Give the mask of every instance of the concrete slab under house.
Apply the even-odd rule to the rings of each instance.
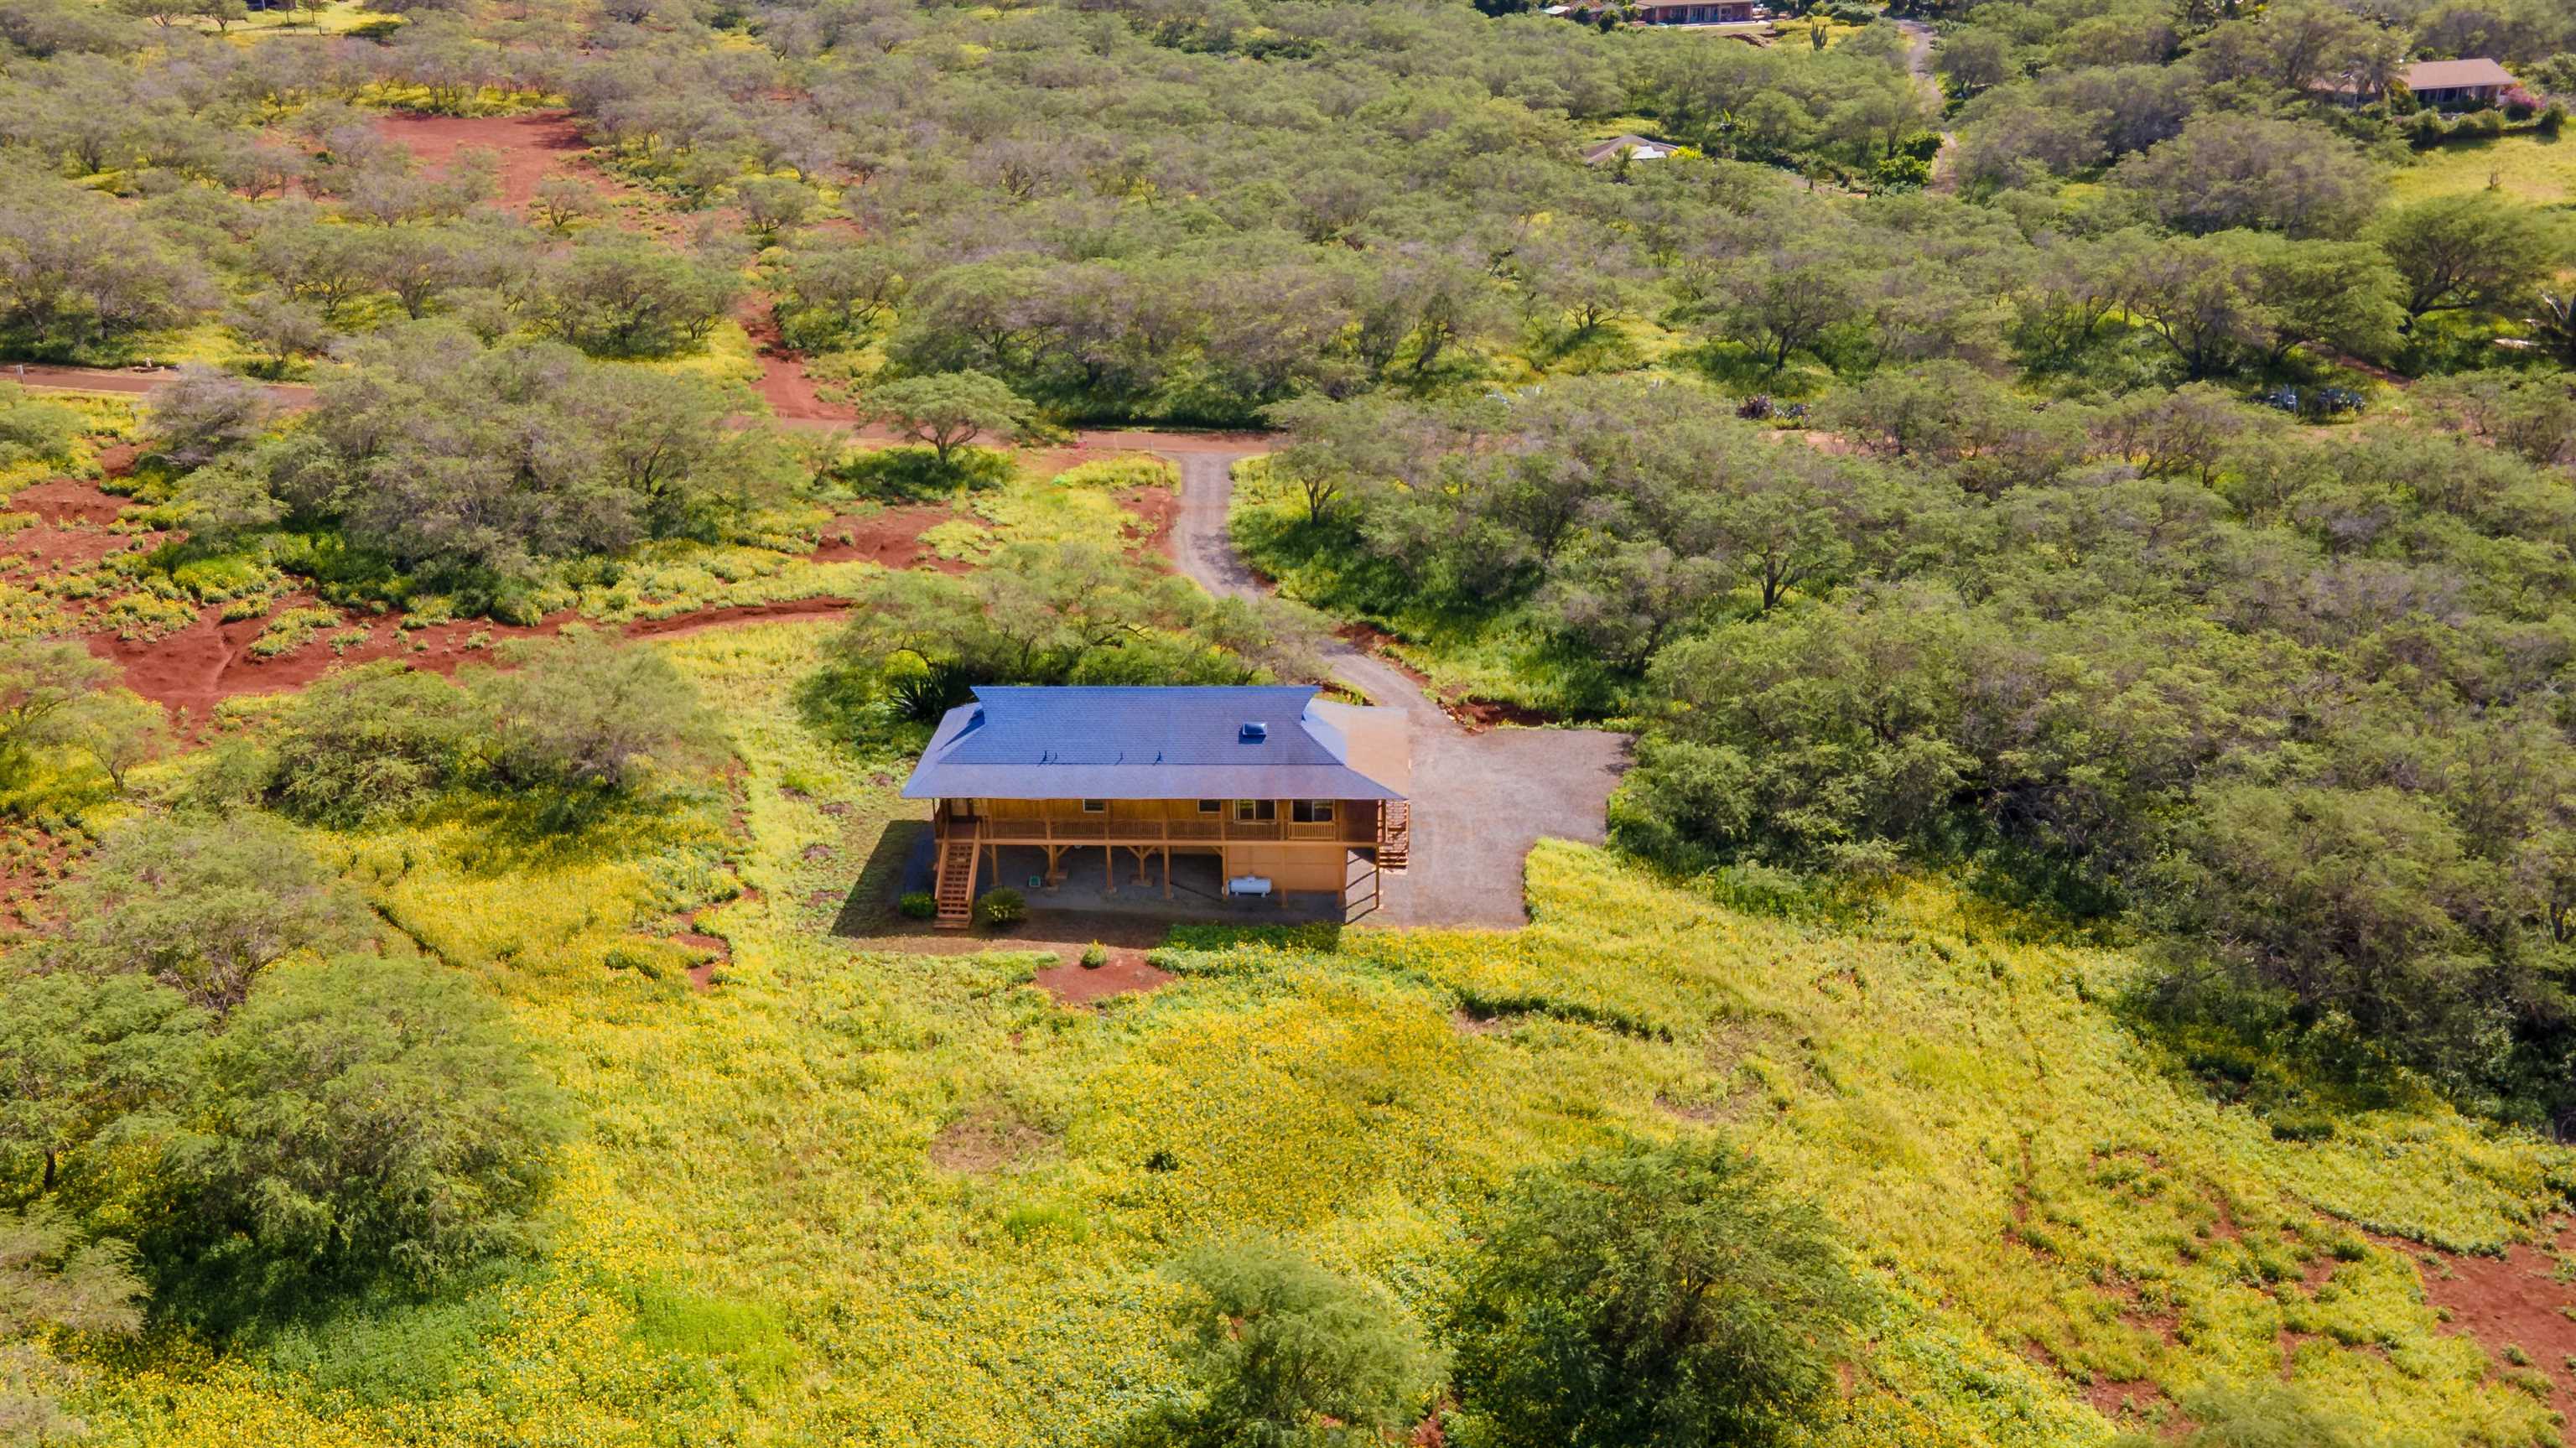
[[[1410,743],[1403,711],[1327,701],[1312,686],[1237,687],[985,687],[943,718],[902,793],[933,802],[935,923],[950,929],[970,924],[978,897],[998,887],[1024,890],[1032,907],[1279,920],[1357,920],[1383,905],[1383,876],[1406,868],[1410,844]]]

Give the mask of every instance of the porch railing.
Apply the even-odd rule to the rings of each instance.
[[[969,829],[983,843],[1156,845],[1210,843],[1300,841],[1351,844],[1375,844],[1379,838],[1375,826],[1348,817],[1332,822],[1305,824],[1280,820],[1256,821],[1181,819],[1143,820],[1072,820],[1047,818],[941,817],[942,835]]]

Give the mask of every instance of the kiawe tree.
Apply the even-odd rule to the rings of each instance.
[[[61,1189],[88,1198],[99,1184],[78,1179],[78,1152],[113,1123],[166,1097],[172,1084],[191,1079],[210,1019],[175,990],[141,974],[97,976],[69,970],[0,976],[0,1200],[39,1201]]]
[[[156,754],[165,731],[160,713],[117,685],[115,666],[90,656],[78,643],[23,638],[0,642],[0,794],[16,791],[53,795],[65,788],[59,772],[62,762],[85,759],[104,771],[113,789],[123,791],[127,770]]]
[[[53,1329],[86,1334],[128,1334],[141,1327],[141,1285],[129,1269],[126,1249],[114,1241],[82,1241],[70,1225],[47,1213],[0,1213],[0,1442],[42,1444],[82,1436],[88,1427],[62,1408],[57,1395],[71,1375],[57,1360],[31,1351],[23,1341],[39,1331]]]
[[[931,447],[941,468],[949,467],[957,451],[981,437],[1004,443],[1019,440],[1034,419],[1034,409],[1004,381],[979,371],[967,370],[896,379],[870,388],[859,401],[862,417],[892,427],[908,440]]]
[[[2371,229],[2370,238],[2384,252],[2404,283],[2403,309],[2409,329],[2430,314],[2447,311],[2496,312],[2526,303],[2533,289],[2551,275],[2564,254],[2542,214],[2489,193],[2475,192],[2425,199],[2387,212]]]
[[[167,1154],[175,1188],[168,1213],[144,1237],[146,1252],[179,1305],[219,1312],[382,1278],[424,1285],[490,1256],[524,1251],[534,1244],[533,1210],[549,1188],[565,1127],[558,1096],[511,1034],[502,1008],[462,975],[423,960],[346,956],[285,969],[263,978],[207,1050],[204,1070],[185,1112],[189,1129]]]
[[[291,830],[252,813],[206,823],[141,818],[111,833],[86,874],[61,892],[69,923],[44,951],[53,967],[98,975],[131,974],[150,978],[178,992],[193,1005],[221,1015],[242,1003],[258,973],[296,950],[345,950],[366,936],[365,909],[307,851]]]
[[[1785,1195],[1765,1173],[1723,1141],[1707,1139],[1662,1148],[1638,1147],[1588,1156],[1558,1171],[1525,1174],[1499,1200],[1467,1265],[1447,1325],[1463,1440],[1507,1448],[1692,1448],[1779,1443],[1812,1419],[1834,1390],[1834,1364],[1870,1301],[1814,1206]]]
[[[1128,1443],[1175,1448],[1270,1448],[1372,1442],[1419,1419],[1430,1395],[1435,1360],[1416,1325],[1379,1292],[1327,1270],[1279,1240],[1258,1237],[1206,1245],[1181,1257],[1169,1271],[1180,1287],[1170,1317],[1192,1396],[1131,1428]]]

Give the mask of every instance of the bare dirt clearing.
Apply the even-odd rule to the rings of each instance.
[[[500,154],[499,201],[513,208],[523,207],[536,196],[539,183],[550,176],[574,176],[598,186],[604,195],[615,186],[585,158],[589,145],[568,112],[552,111],[500,117],[461,117],[392,113],[377,119],[377,133],[409,150],[429,175],[443,175],[453,165],[460,150],[484,148]]]
[[[1176,978],[1148,962],[1142,952],[1130,948],[1111,951],[1106,962],[1094,968],[1080,965],[1078,949],[1068,962],[1037,971],[1033,983],[1067,1006],[1082,1006],[1115,995],[1150,992]]]

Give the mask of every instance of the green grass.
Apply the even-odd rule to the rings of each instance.
[[[2110,1006],[2139,967],[2123,953],[2011,940],[2010,925],[1923,885],[1848,928],[1722,910],[1588,848],[1546,844],[1529,865],[1535,925],[1522,933],[1326,931],[1163,952],[1177,985],[1080,1013],[1027,988],[1028,957],[895,955],[828,933],[890,824],[918,817],[890,786],[903,761],[850,755],[813,737],[789,703],[829,627],[806,622],[720,630],[661,645],[728,713],[742,769],[569,841],[529,836],[504,806],[316,842],[412,941],[489,984],[587,1117],[553,1209],[548,1255],[427,1304],[370,1302],[298,1339],[224,1354],[177,1341],[104,1365],[77,1404],[104,1445],[203,1448],[320,1444],[751,1444],[1054,1445],[1093,1442],[1175,1381],[1155,1329],[1160,1264],[1188,1242],[1253,1227],[1280,1232],[1428,1312],[1451,1280],[1469,1213],[1512,1173],[1621,1138],[1728,1131],[1825,1206],[1886,1298],[1837,1416],[1805,1435],[1812,1444],[2106,1445],[2112,1428],[2082,1401],[2084,1378],[2139,1378],[2168,1390],[2280,1375],[2282,1330],[2313,1332],[2287,1370],[2412,1442],[2542,1442],[2546,1415],[2422,1305],[2412,1266],[2359,1228],[2492,1248],[2554,1204],[2569,1154],[2479,1128],[2430,1103],[2346,1120],[2330,1139],[2292,1144],[2177,1078]],[[716,992],[608,964],[612,952],[671,934],[679,910],[732,950]],[[1010,1143],[1007,1160],[948,1169],[937,1154],[951,1128]]]
[[[2486,139],[2452,142],[2414,155],[2412,162],[2396,171],[2389,185],[2389,200],[2395,204],[2482,190],[2492,185],[2508,197],[2536,206],[2563,206],[2576,201],[2576,139],[2564,134],[2549,138],[2523,133]]]

